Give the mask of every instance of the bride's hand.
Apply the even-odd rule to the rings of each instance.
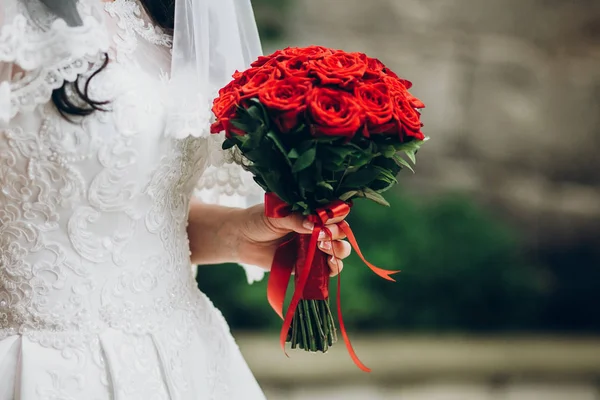
[[[270,218],[265,216],[264,205],[257,205],[246,210],[240,211],[238,222],[239,247],[238,252],[242,263],[257,265],[269,269],[278,246],[288,235],[294,232],[302,234],[310,234],[314,226],[300,214],[296,214],[283,218]],[[346,235],[335,225],[346,217],[344,217],[330,220],[326,226],[331,232],[334,241],[330,241],[325,232],[321,233],[319,244],[319,249],[330,256],[328,260],[331,271],[331,276],[337,275],[343,268],[343,260],[351,254],[351,247],[349,243],[343,240]]]

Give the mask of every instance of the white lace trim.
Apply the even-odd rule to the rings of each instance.
[[[66,82],[74,82],[80,74],[85,74],[92,70],[95,63],[90,59],[76,59],[73,61],[67,61],[62,63],[51,69],[43,69],[36,73],[30,73],[24,76],[12,84],[10,96],[10,106],[8,110],[8,119],[13,118],[19,113],[31,111],[41,104],[47,103],[50,99],[54,90],[61,87]],[[0,98],[6,97],[0,94]]]
[[[193,98],[183,99],[182,92],[177,90],[174,83],[170,81],[170,91],[169,100],[167,104],[168,110],[168,117],[165,132],[166,136],[178,139],[183,139],[187,137],[208,138],[212,136],[210,132],[210,125],[215,120],[211,110],[212,106],[212,99],[206,96],[201,93],[197,93]]]
[[[29,17],[25,14],[28,10],[22,9],[22,13],[15,15],[10,23],[3,26],[0,35],[0,61],[17,66],[26,73],[13,76],[12,82],[3,82],[0,91],[0,104],[3,104],[3,109],[0,113],[0,122],[6,122],[21,112],[33,110],[37,105],[47,103],[51,97],[52,91],[61,86],[65,81],[73,82],[79,74],[87,73],[95,63],[88,60],[96,60],[98,55],[108,51],[110,41],[101,16],[93,14],[95,10],[93,6],[82,1],[78,7],[83,18],[81,26],[71,27],[63,19],[55,19],[43,9],[42,4],[32,4]]]
[[[69,27],[63,19],[55,20],[47,31],[41,31],[25,16],[20,14],[15,17],[12,23],[4,26],[0,35],[0,61],[10,62],[18,64],[20,68],[30,71],[39,68],[51,66],[69,59],[75,59],[82,58],[87,55],[94,55],[100,52],[107,52],[109,45],[109,41],[107,33],[102,23],[92,16],[85,17],[83,25],[78,27]]]
[[[117,57],[121,54],[128,55],[134,52],[138,45],[137,36],[139,36],[148,42],[155,45],[171,48],[173,41],[172,37],[164,32],[161,28],[154,25],[149,21],[142,8],[136,0],[116,0],[111,2],[107,2],[104,7],[105,11],[113,18],[118,18],[117,26],[123,31],[120,34],[116,35],[115,40],[117,47]]]

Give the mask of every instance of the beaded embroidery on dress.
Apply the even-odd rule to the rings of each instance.
[[[8,0],[3,16],[14,14],[15,19],[0,22],[0,106],[9,105],[0,125],[0,400],[98,400],[261,399],[265,398],[240,353],[219,310],[198,290],[190,269],[186,227],[190,197],[197,189],[206,196],[249,195],[248,180],[214,150],[220,138],[173,137],[164,134],[171,39],[151,24],[136,0],[119,0],[107,4],[96,0],[78,1],[83,24],[75,28],[48,16],[36,1]],[[52,90],[76,79],[77,74],[93,74],[108,53],[110,64],[90,82],[90,97],[110,101],[109,112],[100,112],[71,123],[62,118],[49,102]]]

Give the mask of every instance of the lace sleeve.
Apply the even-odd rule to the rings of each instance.
[[[208,160],[207,167],[201,176],[196,186],[195,195],[203,202],[228,206],[246,208],[263,202],[264,193],[260,187],[255,183],[251,174],[243,169],[236,160],[232,152],[223,151],[221,147],[224,139],[224,133],[217,135],[212,135],[207,138],[207,152]],[[249,284],[261,280],[264,276],[264,269],[249,265],[242,265],[246,272]]]
[[[78,75],[90,69],[93,64],[88,58],[97,56],[107,51],[109,46],[109,39],[105,27],[99,1],[95,0],[51,0],[2,0],[0,7],[0,123],[6,123],[18,113],[30,110],[49,101],[53,90],[61,86],[66,81],[74,81]],[[47,7],[44,2],[56,6]]]

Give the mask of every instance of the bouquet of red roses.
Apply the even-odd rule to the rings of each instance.
[[[412,169],[410,162],[415,163],[415,154],[426,139],[422,132],[419,110],[425,105],[409,93],[411,82],[400,78],[379,61],[362,54],[313,46],[305,48],[288,48],[257,59],[247,71],[235,73],[231,82],[220,90],[213,107],[216,120],[211,129],[212,133],[227,132],[223,148],[241,151],[243,164],[254,176],[255,181],[266,191],[265,208],[269,217],[284,217],[293,212],[302,212],[316,224],[312,235],[297,235],[280,246],[275,257],[269,279],[268,295],[271,305],[282,318],[285,294],[291,274],[295,271],[295,291],[285,316],[281,336],[282,347],[290,341],[292,348],[299,347],[308,351],[326,351],[336,340],[336,331],[328,302],[329,272],[326,255],[317,250],[318,236],[328,220],[348,214],[354,198],[367,198],[383,205],[389,205],[381,194],[397,183],[396,176],[402,168]],[[369,264],[362,255],[349,225],[342,221],[339,225],[363,260],[375,273],[390,281],[393,271],[386,271]],[[348,340],[341,316],[338,275],[338,311],[341,333],[354,360],[363,370],[368,370],[356,357]]]

